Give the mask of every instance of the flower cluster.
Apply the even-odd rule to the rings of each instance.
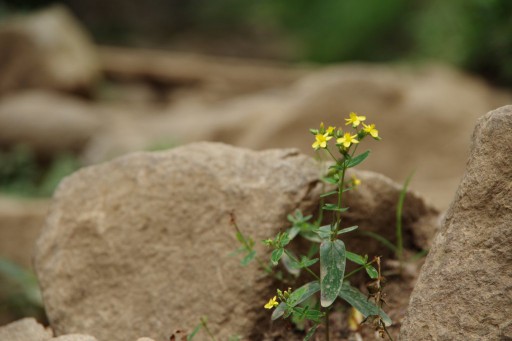
[[[378,134],[378,130],[375,128],[375,124],[366,125],[364,122],[366,120],[366,116],[359,115],[353,112],[351,112],[348,119],[345,119],[346,125],[350,125],[355,131],[354,135],[350,132],[344,132],[341,128],[337,129],[332,126],[325,128],[323,123],[321,123],[319,129],[311,129],[310,132],[315,135],[315,140],[312,146],[314,150],[327,149],[328,141],[335,137],[337,147],[338,147],[341,153],[347,152],[350,147],[357,144],[368,135],[377,140],[381,139]],[[362,129],[357,127],[362,126]]]
[[[289,298],[292,291],[291,288],[287,288],[289,289],[285,291],[284,292],[279,289],[277,289],[277,295],[270,299],[264,306],[265,309],[272,309],[280,304],[277,300],[279,296],[279,300],[284,302],[285,301]]]

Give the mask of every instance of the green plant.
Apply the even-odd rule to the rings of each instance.
[[[376,233],[369,231],[360,231],[360,234],[368,236],[378,241],[394,253],[399,263],[399,273],[401,276],[405,263],[407,262],[416,260],[426,255],[427,251],[423,250],[408,258],[405,257],[403,243],[403,208],[408,188],[414,173],[411,173],[406,179],[401,189],[397,203],[396,210],[396,223],[395,227],[396,245],[384,237]]]
[[[28,316],[32,316],[44,321],[46,319],[43,306],[43,302],[36,277],[32,272],[15,263],[4,258],[0,258],[0,307],[4,307],[11,314],[13,318],[20,318]]]
[[[23,145],[18,145],[9,150],[0,151],[0,191],[9,194],[27,197],[47,197],[52,195],[59,182],[66,176],[80,167],[79,163],[75,156],[66,153],[62,153],[55,156],[50,162],[45,164],[39,160],[31,149]]]
[[[374,124],[365,125],[366,117],[351,113],[346,124],[353,129],[353,133],[331,127],[325,128],[322,122],[319,129],[311,129],[310,132],[315,135],[315,141],[312,146],[315,150],[326,152],[333,162],[323,180],[334,188],[321,196],[322,202],[318,219],[311,221],[312,216],[305,216],[299,211],[287,217],[292,224],[288,230],[279,233],[273,238],[265,240],[264,244],[273,249],[270,258],[273,267],[280,262],[293,274],[303,270],[307,272],[312,280],[299,288],[282,291],[278,289],[276,295],[270,299],[264,308],[273,309],[272,320],[291,317],[295,321],[308,321],[312,324],[304,339],[309,341],[323,321],[325,326],[325,338],[329,341],[329,314],[336,299],[342,299],[361,312],[366,320],[370,320],[381,336],[387,335],[391,339],[386,327],[391,326],[391,320],[382,309],[382,287],[383,279],[380,268],[380,257],[375,257],[370,261],[368,257],[347,251],[345,245],[340,236],[356,230],[357,226],[343,227],[342,213],[348,210],[344,205],[343,194],[357,186],[360,181],[355,178],[347,179],[347,170],[361,164],[370,154],[369,150],[356,155],[359,144],[368,136],[380,141],[377,129]],[[364,269],[371,279],[369,297],[350,285],[347,278]],[[297,256],[287,247],[298,235],[314,243],[306,255]],[[243,236],[237,227],[237,235],[242,244],[251,246],[244,248],[246,255],[241,262],[245,264],[256,257],[252,244],[247,242],[247,237]],[[345,270],[347,260],[360,266],[346,275]],[[317,293],[320,293],[319,303],[313,304],[306,302]],[[330,224],[321,226],[324,214],[331,214]],[[320,262],[320,274],[315,273],[312,267],[316,262]],[[322,201],[334,196],[334,203]],[[335,147],[329,147],[329,141],[334,139]],[[259,260],[260,267],[263,262]]]

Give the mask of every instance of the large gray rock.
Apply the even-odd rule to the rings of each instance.
[[[479,120],[473,135],[470,155],[463,178],[445,220],[419,276],[401,332],[401,340],[512,340],[512,334],[512,165],[512,106],[506,106],[489,113]]]
[[[312,207],[318,197],[318,169],[313,160],[292,150],[250,151],[219,144],[199,143],[164,152],[131,154],[108,163],[83,169],[63,181],[57,191],[44,228],[37,245],[35,262],[50,322],[57,335],[80,332],[93,335],[100,340],[124,341],[144,335],[157,340],[166,340],[174,330],[192,330],[202,316],[208,316],[210,329],[220,340],[236,333],[257,340],[268,324],[268,315],[262,306],[274,290],[271,279],[254,265],[241,268],[238,257],[229,256],[238,247],[234,229],[230,224],[229,212],[235,212],[238,224],[243,231],[254,238],[258,252],[263,252],[260,240],[270,237],[286,225],[286,215],[295,209]]]
[[[4,22],[0,27],[0,90],[0,94],[9,91],[31,87],[40,87],[70,91],[80,91],[89,89],[100,75],[100,66],[98,56],[90,39],[81,26],[65,7],[55,6],[28,16],[20,16]]]
[[[71,97],[48,91],[32,90],[6,96],[0,102],[0,145],[15,145],[22,144],[39,153],[52,155],[59,152],[66,151],[79,150],[84,147],[87,142],[98,130],[101,124],[99,118],[94,114],[94,110],[87,103]]]

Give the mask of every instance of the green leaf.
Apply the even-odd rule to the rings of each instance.
[[[339,297],[346,301],[352,306],[361,312],[365,318],[372,315],[379,315],[383,321],[386,326],[390,326],[392,322],[388,315],[381,309],[377,307],[374,303],[368,300],[367,296],[366,296],[358,290],[345,282],[342,287],[339,293]]]
[[[320,291],[320,285],[318,281],[313,281],[308,283],[293,291],[290,295],[287,301],[287,305],[291,307],[295,307],[297,305],[301,303],[319,291]]]
[[[275,320],[281,317],[285,313],[287,306],[287,304],[283,302],[281,302],[274,310],[271,316],[271,320]]]
[[[343,171],[344,168],[342,164],[337,163],[335,164],[334,164],[330,166],[329,165],[329,169],[333,169],[339,171]]]
[[[329,307],[335,300],[342,286],[346,262],[346,257],[345,246],[342,241],[337,239],[336,241],[324,240],[320,246],[320,270],[321,292],[321,303],[322,307]]]
[[[370,150],[356,156],[349,160],[347,164],[347,168],[351,168],[356,166],[360,164],[362,162],[369,156],[370,152]]]
[[[201,323],[197,325],[194,329],[191,334],[188,335],[186,339],[187,341],[191,341],[202,327],[202,324]]]
[[[300,263],[298,263],[291,258],[287,253],[291,253],[292,252],[288,250],[281,256],[281,261],[286,270],[291,274],[297,278],[300,274],[300,268],[302,267]]]
[[[330,238],[332,233],[330,225],[324,225],[313,231],[316,233],[317,233],[321,240],[328,239]]]
[[[273,265],[277,265],[279,261],[283,254],[284,250],[283,248],[278,248],[273,251],[271,255],[271,261]]]
[[[355,263],[361,265],[365,265],[366,263],[366,262],[365,258],[358,254],[347,251],[346,252],[346,258]]]
[[[301,261],[301,267],[304,268],[309,267],[313,265],[319,261],[319,258],[309,259],[308,257],[302,256]]]
[[[315,325],[311,327],[306,335],[303,340],[304,341],[309,341],[311,338],[315,333],[319,325],[320,324],[315,324]]]
[[[338,191],[336,190],[332,191],[331,191],[320,195],[321,198],[329,196],[334,194],[338,194]]]
[[[304,319],[309,320],[316,322],[320,322],[321,318],[325,315],[321,311],[313,309],[309,309],[308,305],[305,307],[294,307],[293,310],[293,314],[300,319]]]
[[[295,238],[298,234],[300,232],[300,228],[296,226],[294,226],[287,230],[288,234],[288,238],[291,240]]]
[[[332,184],[336,184],[338,183],[338,179],[337,179],[333,177],[325,177],[321,179],[324,180],[322,181]]]
[[[245,239],[243,235],[241,233],[237,231],[236,233],[236,237],[239,242],[243,244],[245,244]]]
[[[339,235],[342,234],[350,232],[355,230],[359,227],[356,225],[349,227],[339,230],[337,234]]]
[[[241,265],[243,266],[247,266],[254,258],[256,254],[256,252],[255,250],[251,250],[241,261]]]
[[[378,272],[373,266],[369,265],[368,264],[365,268],[366,271],[370,278],[374,279],[378,278]]]
[[[339,207],[335,204],[332,204],[328,203],[323,206],[322,209],[326,210],[335,211],[344,212],[348,210],[348,207],[342,208],[337,208]]]

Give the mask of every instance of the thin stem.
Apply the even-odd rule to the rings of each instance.
[[[329,310],[327,307],[326,311],[325,320],[326,329],[325,335],[326,333],[326,341],[329,341],[330,339],[330,329],[329,314]]]
[[[231,219],[231,223],[242,238],[241,237],[243,246],[248,250],[253,250],[252,249],[245,237],[238,226],[236,222],[235,217],[233,213],[230,214]],[[270,274],[272,273],[272,269],[262,261],[262,259],[258,256],[255,257],[255,258],[259,266],[266,272]]]
[[[337,206],[340,210],[342,205],[343,190],[345,178],[346,168],[344,165],[341,172],[341,177],[339,182],[338,185],[338,199]],[[341,224],[341,212],[338,210],[336,213],[335,230],[331,238],[332,238],[333,241],[336,237],[337,239],[337,234],[340,228]]]
[[[288,250],[284,249],[284,251],[288,257],[294,261],[294,262],[299,263],[300,263]],[[320,280],[320,279],[312,270],[307,267],[304,267],[305,270],[313,276],[316,280]]]
[[[326,148],[325,149],[333,159],[336,163],[338,163],[338,159],[334,156],[328,147]]]
[[[207,321],[202,317],[201,316],[200,321],[204,329],[208,335],[211,339],[212,341],[216,341],[216,339],[215,337],[209,329],[207,323]]]

